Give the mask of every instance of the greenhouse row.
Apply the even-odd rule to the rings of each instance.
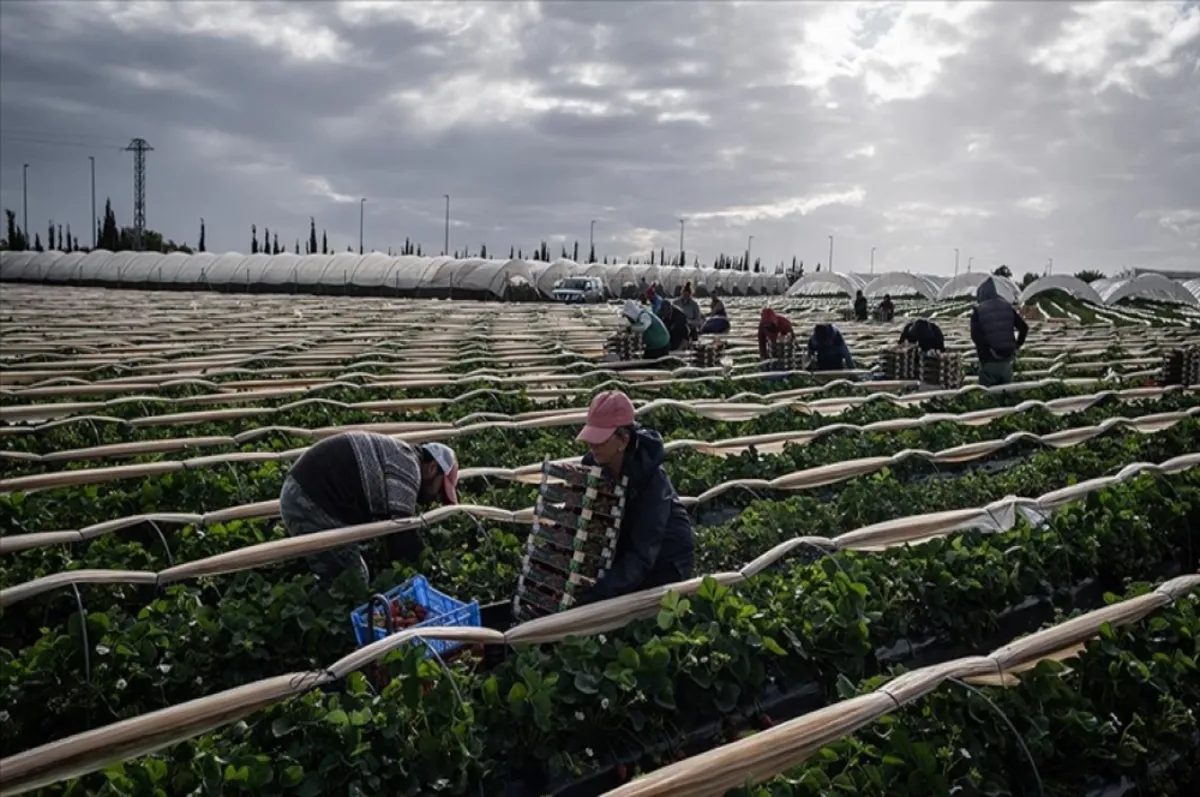
[[[1099,305],[1113,305],[1128,298],[1141,298],[1200,307],[1200,279],[1178,280],[1154,273],[1141,273],[1131,278],[1103,279],[1090,283],[1070,275],[1050,275],[1039,278],[1023,290],[1009,278],[994,277],[1001,297],[1023,304],[1046,291],[1059,290],[1077,298]],[[951,278],[902,272],[871,274],[817,272],[803,276],[789,287],[788,294],[792,296],[811,296],[841,293],[853,296],[859,289],[867,296],[876,297],[891,293],[898,295],[916,295],[935,301],[972,297],[979,285],[991,275],[985,272],[968,272]]]
[[[735,295],[769,295],[783,293],[788,287],[785,275],[702,268],[637,265],[580,264],[564,258],[550,262],[494,259],[402,256],[347,253],[321,255],[213,253],[187,254],[95,250],[91,252],[0,252],[0,281],[61,283],[100,286],[206,288],[239,291],[277,291],[498,298],[535,298],[531,294],[549,297],[558,281],[570,277],[598,277],[612,297],[640,290],[656,282],[674,294],[689,280],[700,294],[718,292]]]

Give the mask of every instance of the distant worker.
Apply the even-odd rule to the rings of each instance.
[[[975,346],[980,363],[979,384],[985,387],[1009,384],[1013,381],[1013,359],[1025,341],[1028,333],[1028,325],[1014,306],[999,296],[994,279],[990,276],[978,287],[976,295],[977,301],[970,318],[971,339]]]
[[[899,344],[916,344],[922,355],[932,352],[941,352],[945,350],[945,345],[943,333],[937,324],[927,319],[918,319],[907,324],[901,332],[899,340]]]
[[[879,304],[878,309],[881,321],[890,322],[894,320],[895,306],[889,294],[885,294],[884,298]]]
[[[683,315],[687,323],[691,337],[695,339],[704,322],[703,310],[693,297],[692,283],[689,281],[684,284],[679,297],[674,303],[675,310]]]
[[[853,305],[853,309],[856,320],[861,321],[867,321],[869,316],[868,302],[862,291],[863,290],[857,290]]]
[[[847,344],[840,330],[834,324],[817,324],[808,342],[808,353],[811,359],[810,369],[816,371],[854,370],[854,362]]]
[[[670,352],[670,338],[667,328],[661,319],[646,306],[641,305],[633,299],[627,299],[623,306],[623,314],[630,324],[630,331],[642,335],[643,345],[643,359],[652,360],[667,356]]]
[[[729,332],[731,328],[725,307],[720,298],[715,295],[711,297],[710,312],[708,316],[700,330],[700,334],[725,334]]]
[[[645,299],[654,314],[659,316],[662,303],[662,299],[655,291],[653,286],[648,286],[645,292]]]
[[[663,467],[664,445],[660,433],[637,425],[633,404],[626,394],[615,390],[598,394],[591,402],[584,427],[575,439],[587,444],[590,451],[581,460],[585,466],[599,465],[610,479],[628,477],[628,491],[612,565],[595,585],[578,596],[576,604],[582,605],[691,579],[694,560],[694,534],[691,520]]]
[[[410,518],[417,512],[417,503],[440,500],[445,504],[457,504],[458,462],[454,451],[444,444],[432,442],[414,446],[397,439],[373,432],[349,431],[328,436],[307,449],[288,470],[280,495],[280,512],[287,535],[293,537],[384,520]],[[331,582],[346,570],[357,571],[367,584],[371,573],[355,544],[308,556],[309,567],[323,581]],[[418,530],[394,533],[384,538],[385,550],[391,560],[418,564],[424,546]]]
[[[785,317],[777,313],[771,307],[764,307],[761,313],[758,331],[758,343],[760,362],[768,361],[770,344],[794,336],[794,332],[791,322]],[[778,370],[777,364],[773,363],[767,366],[770,370]]]

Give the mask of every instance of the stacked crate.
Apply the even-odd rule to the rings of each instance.
[[[964,373],[960,353],[931,351],[922,360],[922,367],[920,381],[927,385],[937,385],[943,389],[954,390],[962,387],[964,380]]]
[[[694,365],[698,368],[715,368],[720,367],[722,357],[724,356],[726,344],[723,339],[699,341],[693,348],[693,355]]]
[[[614,356],[620,361],[629,361],[641,358],[643,350],[641,335],[628,331],[618,331],[607,340],[605,348],[607,353]]]
[[[1195,346],[1182,349],[1174,349],[1164,353],[1159,376],[1160,385],[1182,385],[1187,386],[1200,385],[1200,347]]]
[[[545,462],[531,531],[527,543],[513,604],[514,619],[520,622],[555,613],[571,607],[579,594],[595,584],[612,565],[626,499],[626,476],[614,484],[604,477],[599,467],[588,467]]]
[[[882,365],[883,379],[891,381],[912,381],[921,380],[922,374],[919,349],[913,345],[900,345],[884,350],[882,357]]]
[[[771,369],[777,371],[790,371],[801,370],[806,366],[797,350],[795,335],[788,335],[770,342],[768,346],[768,353],[771,364]]]

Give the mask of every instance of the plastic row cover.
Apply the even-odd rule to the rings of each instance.
[[[927,299],[946,300],[954,298],[973,298],[979,286],[988,278],[993,278],[1001,298],[1024,303],[1046,291],[1061,290],[1077,298],[1099,305],[1112,305],[1128,298],[1139,297],[1200,307],[1200,279],[1184,282],[1156,274],[1144,273],[1131,279],[1101,280],[1089,284],[1071,275],[1051,275],[1040,278],[1022,290],[1010,279],[981,272],[964,273],[949,279],[930,275],[916,275],[903,272],[892,272],[876,276],[833,272],[818,272],[804,275],[787,291],[790,296],[809,296],[834,293],[852,296],[860,289],[866,296],[877,296],[889,292],[900,294],[915,294]]]
[[[361,289],[391,289],[401,293],[458,291],[505,296],[511,286],[528,285],[549,296],[556,282],[568,276],[600,276],[612,295],[618,295],[629,283],[641,289],[656,281],[673,293],[689,281],[696,287],[738,294],[776,294],[788,287],[783,275],[697,268],[638,265],[577,264],[564,258],[550,263],[519,260],[459,259],[444,257],[389,256],[381,253],[317,255],[213,253],[189,254],[95,250],[90,252],[0,252],[0,281],[30,281],[120,284],[156,284],[230,286],[351,286]]]

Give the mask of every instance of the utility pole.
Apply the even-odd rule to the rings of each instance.
[[[89,156],[91,179],[91,221],[92,249],[95,249],[97,244],[96,235],[97,220],[96,215],[95,171],[95,160],[94,156]]]
[[[829,248],[828,271],[833,272],[834,239],[834,235],[829,235]]]
[[[679,219],[680,227],[680,263],[681,267],[685,265],[684,234],[685,221],[684,217]]]
[[[589,244],[589,263],[594,253],[594,231],[596,223],[595,219],[590,221]]]
[[[30,165],[26,163],[23,167],[23,230],[27,244],[30,247],[28,235],[29,230],[28,225],[27,180],[27,173]]]
[[[1053,259],[1051,256],[1048,260],[1048,266],[1047,275],[1052,274],[1053,264]]]
[[[873,274],[874,270],[874,258],[876,249],[877,248],[873,246],[870,251],[870,274]]]
[[[360,255],[364,254],[364,211],[366,198],[360,198],[360,242],[359,253]]]
[[[449,236],[450,214],[450,195],[446,194],[444,197],[446,202],[445,211],[444,245],[443,256],[447,256],[449,253]]]
[[[752,247],[752,243],[755,236],[749,235],[746,253],[746,266],[745,270],[748,271],[750,270],[750,258]]]
[[[968,273],[972,272],[972,268],[973,256],[969,256],[968,261]]]
[[[957,276],[959,269],[959,247],[954,249],[955,256],[954,275]]]
[[[135,251],[143,251],[144,245],[143,239],[146,221],[145,180],[145,154],[153,149],[144,138],[134,138],[131,142],[123,151],[130,151],[134,153],[134,224],[133,228],[134,246]]]

